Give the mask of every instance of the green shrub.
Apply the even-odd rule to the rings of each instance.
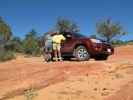
[[[23,46],[23,50],[25,54],[31,55],[35,56],[40,55],[40,49],[36,40],[32,39],[34,40],[29,40],[31,41],[28,40],[24,41]]]
[[[14,52],[10,51],[2,51],[4,52],[0,52],[0,62],[9,60],[14,59],[15,59],[15,55]]]
[[[37,95],[38,97],[38,95],[34,88],[30,88],[24,91],[24,95],[26,99],[27,100],[33,100]]]
[[[22,53],[23,51],[23,49],[22,44],[21,44],[17,42],[12,41],[8,41],[5,45],[4,47],[6,50],[15,52]]]
[[[118,46],[129,45],[133,45],[133,40],[125,41],[120,40],[116,40],[111,43],[115,46]]]
[[[40,48],[38,43],[38,39],[36,35],[36,31],[35,33],[32,29],[32,31],[28,33],[23,41],[23,52],[26,54],[34,56],[37,56],[41,54]]]

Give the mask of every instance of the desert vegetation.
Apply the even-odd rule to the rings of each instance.
[[[0,61],[4,61],[14,59],[16,53],[21,53],[32,56],[40,56],[41,54],[41,48],[43,45],[44,39],[46,32],[45,32],[40,36],[36,30],[35,29],[31,29],[30,31],[26,33],[25,37],[23,39],[19,37],[14,36],[12,30],[11,26],[1,17],[0,18],[0,54]],[[119,40],[119,36],[120,37],[127,34],[127,33],[123,31],[123,27],[119,24],[107,19],[107,20],[102,21],[97,23],[96,25],[97,35],[93,34],[91,37],[100,39],[118,46],[120,45],[133,44],[133,40],[127,41],[125,41]],[[56,23],[53,28],[54,28],[54,31],[57,31],[61,33],[66,32],[80,32],[80,28],[74,21],[64,18],[58,18]]]
[[[32,100],[38,95],[34,88],[28,88],[30,89],[27,89],[24,91],[24,95],[26,99],[27,100]]]

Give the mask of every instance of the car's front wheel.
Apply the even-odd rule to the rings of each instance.
[[[74,54],[75,58],[80,61],[86,61],[90,59],[90,55],[86,48],[87,47],[80,45],[82,46],[79,46],[75,49]]]

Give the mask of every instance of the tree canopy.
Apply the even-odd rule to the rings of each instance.
[[[118,23],[113,22],[109,19],[102,21],[97,23],[96,28],[97,26],[97,34],[101,37],[103,37],[101,38],[108,42],[110,42],[115,39],[120,37],[121,36],[125,35],[127,33],[123,31],[123,27]]]
[[[2,18],[1,16],[0,18],[0,37],[7,41],[8,40],[9,40],[12,35],[12,32],[10,27]]]
[[[80,30],[78,25],[72,21],[68,19],[63,18],[59,18],[57,21],[56,26],[56,30],[61,33],[66,32],[71,32],[71,33],[75,32],[79,32]]]

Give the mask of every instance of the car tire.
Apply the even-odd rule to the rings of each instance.
[[[107,60],[108,59],[108,55],[98,55],[93,58],[96,60]]]
[[[79,46],[75,49],[74,54],[75,58],[79,61],[86,61],[90,59],[90,55],[86,48],[87,47],[80,45],[82,46]]]
[[[64,59],[62,60],[69,61],[71,60],[71,57],[67,56],[62,58]]]

